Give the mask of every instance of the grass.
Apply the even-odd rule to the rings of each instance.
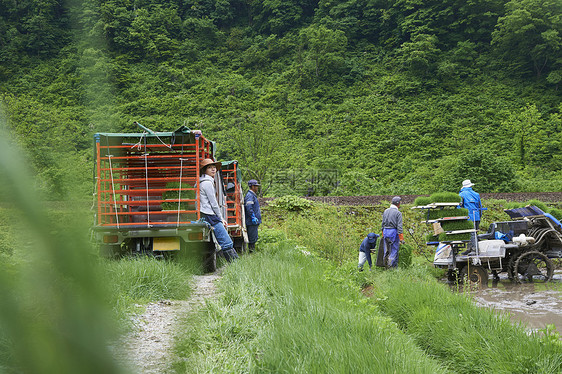
[[[140,257],[138,258],[126,258],[118,260],[102,260],[101,270],[110,295],[110,302],[116,312],[119,319],[124,321],[133,310],[135,305],[165,299],[186,299],[191,293],[190,282],[193,274],[186,271],[184,267],[174,261],[164,260],[159,260],[149,257]]]
[[[446,369],[416,346],[412,338],[402,333],[394,322],[380,313],[375,305],[370,305],[362,295],[358,286],[343,276],[334,279],[335,268],[316,257],[304,255],[294,243],[271,244],[262,252],[249,256],[226,268],[220,287],[221,295],[217,301],[208,303],[207,307],[197,316],[192,316],[185,321],[184,333],[178,344],[179,359],[175,366],[177,372],[255,373],[260,372],[312,373],[370,372],[385,373],[446,373]]]
[[[460,373],[560,373],[562,369],[562,346],[560,341],[554,341],[537,333],[529,334],[523,326],[511,324],[507,315],[496,315],[493,311],[475,306],[466,295],[459,295],[451,292],[431,278],[415,276],[409,272],[399,272],[378,274],[375,280],[376,297],[382,301],[378,304],[384,313],[390,317],[429,354]]]
[[[358,273],[354,262],[337,265],[313,255],[305,255],[302,248],[289,241],[267,245],[263,251],[247,256],[226,268],[219,286],[220,295],[199,312],[186,318],[181,336],[177,343],[175,369],[177,373],[254,373],[273,372],[296,373],[329,373],[352,372],[399,373],[559,373],[562,369],[562,344],[553,336],[527,332],[524,326],[511,324],[508,317],[474,305],[467,294],[456,294],[437,282],[425,266],[415,265],[408,269]]]

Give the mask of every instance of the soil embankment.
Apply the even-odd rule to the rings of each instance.
[[[335,205],[354,206],[366,206],[378,204],[382,202],[388,202],[392,199],[393,195],[375,195],[371,196],[309,196],[303,198],[313,201]],[[562,192],[545,192],[541,193],[480,193],[481,199],[493,199],[519,202],[523,202],[534,199],[546,202],[562,202]],[[400,195],[404,204],[412,204],[416,198],[420,196],[430,196],[428,195]],[[260,198],[260,205],[268,205],[266,204],[274,198]]]

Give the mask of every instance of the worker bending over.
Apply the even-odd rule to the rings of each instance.
[[[374,233],[369,233],[362,242],[359,249],[359,257],[358,270],[361,271],[363,270],[363,267],[366,261],[368,262],[370,272],[372,269],[372,264],[371,253],[373,253],[376,246],[377,240],[380,236]]]

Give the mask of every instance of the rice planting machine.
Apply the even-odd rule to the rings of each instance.
[[[449,280],[487,285],[489,271],[496,275],[501,272],[506,272],[509,279],[517,283],[526,282],[547,282],[552,279],[555,268],[554,259],[562,259],[562,225],[559,220],[535,206],[504,210],[511,220],[491,223],[486,233],[479,235],[474,227],[447,231],[447,224],[451,222],[468,222],[468,216],[457,213],[467,210],[457,209],[458,203],[432,203],[425,206],[414,207],[414,209],[422,209],[428,211],[424,222],[433,225],[434,231],[426,244],[436,247],[433,263],[436,267],[447,269]]]
[[[210,226],[202,219],[199,210],[199,162],[206,158],[215,159],[215,144],[206,138],[197,130],[193,131],[183,126],[172,132],[155,132],[135,123],[144,130],[140,133],[98,133],[94,135],[95,169],[95,199],[96,211],[93,238],[104,254],[135,253],[161,256],[179,251],[195,249],[202,252],[205,270],[212,271],[216,270],[216,248]],[[228,230],[238,252],[245,250],[248,241],[244,220],[243,192],[241,185],[241,175],[236,161],[223,162],[220,172],[216,174],[217,200],[228,223]]]

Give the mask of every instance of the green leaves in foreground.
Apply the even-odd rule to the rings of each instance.
[[[19,157],[20,152],[11,147],[0,123],[0,202],[10,205],[18,219],[7,223],[17,225],[15,232],[21,232],[25,240],[20,240],[19,235],[8,235],[10,250],[3,250],[0,265],[0,372],[19,373],[93,373],[118,373],[123,372],[108,349],[108,342],[115,330],[107,305],[104,301],[106,297],[103,280],[97,277],[96,269],[97,265],[90,253],[88,244],[81,235],[76,221],[66,226],[64,231],[57,231],[58,227],[45,213],[36,197],[38,192],[32,189],[33,183],[25,172],[27,163]]]
[[[302,254],[294,245],[282,243],[271,247],[264,252],[245,257],[226,269],[220,287],[223,293],[216,302],[209,303],[199,316],[191,317],[186,321],[184,337],[178,342],[180,361],[175,365],[179,372],[238,372],[341,373],[345,372],[404,373],[443,373],[447,372],[440,364],[425,354],[416,346],[411,338],[403,334],[391,320],[381,315],[375,306],[362,296],[358,288],[353,288],[347,283],[337,283],[326,280],[325,273],[330,267],[316,258]]]

